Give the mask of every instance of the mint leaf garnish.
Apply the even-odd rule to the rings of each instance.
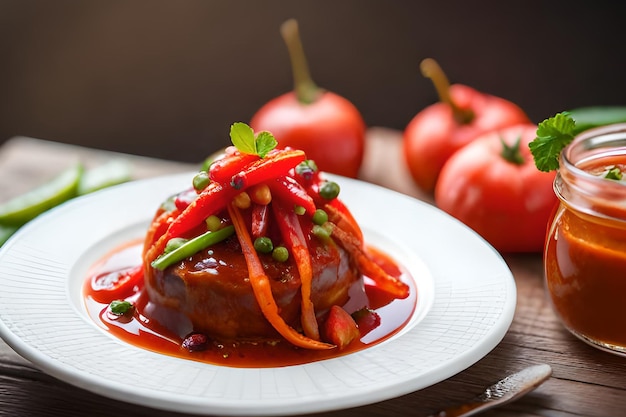
[[[271,133],[266,131],[262,131],[257,135],[256,142],[256,146],[257,154],[263,159],[267,154],[269,152],[277,146],[277,142],[275,138]]]
[[[237,122],[231,125],[230,134],[231,140],[234,146],[241,152],[247,154],[257,154],[254,132],[246,123]]]
[[[545,120],[538,125],[536,137],[529,145],[529,147],[534,159],[536,167],[540,170],[546,172],[558,169],[559,165],[559,154],[573,139],[575,135],[575,120],[566,112],[561,112],[550,118]]]
[[[231,127],[230,133],[231,141],[236,148],[242,153],[256,155],[263,158],[273,149],[277,146],[277,142],[273,135],[270,132],[264,131],[255,136],[254,131],[247,124],[240,122],[235,122]]]

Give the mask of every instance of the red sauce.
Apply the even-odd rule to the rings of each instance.
[[[548,236],[545,255],[547,288],[556,311],[566,326],[576,334],[600,344],[626,347],[626,331],[624,331],[624,306],[626,302],[626,223],[579,212],[563,204],[557,211]],[[591,202],[587,208],[596,213],[603,213],[626,219],[626,209],[617,205],[602,205],[597,207]],[[586,167],[586,171],[598,174],[605,170],[605,167]]]
[[[395,299],[380,291],[372,281],[364,276],[368,308],[376,314],[366,314],[362,321],[357,321],[362,336],[343,349],[313,350],[298,348],[283,340],[275,341],[233,341],[227,342],[211,341],[207,350],[191,352],[182,347],[182,339],[168,330],[162,324],[147,318],[146,309],[154,308],[144,293],[141,278],[123,298],[135,305],[131,314],[119,316],[110,313],[109,302],[120,299],[118,293],[107,299],[95,289],[93,283],[97,277],[114,276],[119,272],[131,270],[141,264],[141,242],[134,242],[111,252],[90,269],[84,287],[84,294],[87,310],[94,321],[120,339],[130,344],[149,350],[172,356],[224,366],[239,367],[275,367],[302,364],[344,355],[358,351],[377,344],[397,333],[409,320],[416,306],[417,294],[413,290],[407,299]],[[409,283],[411,279],[406,270],[381,251],[369,248],[370,255],[387,273]]]

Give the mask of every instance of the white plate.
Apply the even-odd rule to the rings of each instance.
[[[407,326],[392,338],[362,351],[337,358],[297,366],[251,369],[215,366],[153,353],[124,343],[97,326],[88,316],[81,297],[81,285],[91,264],[119,244],[142,235],[156,208],[166,197],[187,187],[193,174],[183,174],[129,183],[79,198],[46,213],[25,226],[0,249],[0,335],[14,350],[49,374],[72,384],[108,397],[161,409],[198,414],[239,415],[289,415],[318,412],[358,406],[385,400],[427,387],[462,371],[483,357],[501,341],[512,320],[516,303],[516,289],[512,274],[498,253],[467,227],[428,204],[375,185],[340,177],[333,177],[341,186],[341,196],[364,229],[367,242],[390,254],[410,271],[418,291],[417,307]]]

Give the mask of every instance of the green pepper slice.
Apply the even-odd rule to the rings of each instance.
[[[21,226],[46,211],[76,196],[78,188],[83,172],[83,166],[79,163],[67,169],[47,183],[43,184],[0,205],[0,223],[7,226]]]

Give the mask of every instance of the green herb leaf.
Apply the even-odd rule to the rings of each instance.
[[[550,118],[545,120],[538,125],[537,136],[529,145],[529,147],[534,159],[536,167],[540,170],[546,172],[558,169],[559,165],[559,155],[563,148],[569,144],[573,139],[575,135],[575,120],[566,112],[561,112]]]
[[[133,304],[131,302],[123,300],[115,300],[111,302],[109,306],[111,313],[121,316],[127,313],[133,308]]]
[[[256,144],[257,154],[263,159],[267,154],[269,152],[277,146],[277,142],[275,138],[271,133],[266,131],[261,131],[257,136],[256,140]]]
[[[254,132],[247,124],[239,122],[235,122],[231,127],[230,134],[231,140],[234,146],[241,152],[247,154],[257,154],[256,147]]]
[[[603,176],[605,179],[609,179],[619,181],[623,178],[623,174],[619,167],[617,167],[613,166],[605,172]]]
[[[274,136],[270,132],[264,131],[261,132],[255,137],[254,131],[247,124],[240,122],[236,122],[231,127],[230,134],[233,145],[242,153],[256,155],[262,158],[266,156],[268,152],[275,148],[278,144]]]

